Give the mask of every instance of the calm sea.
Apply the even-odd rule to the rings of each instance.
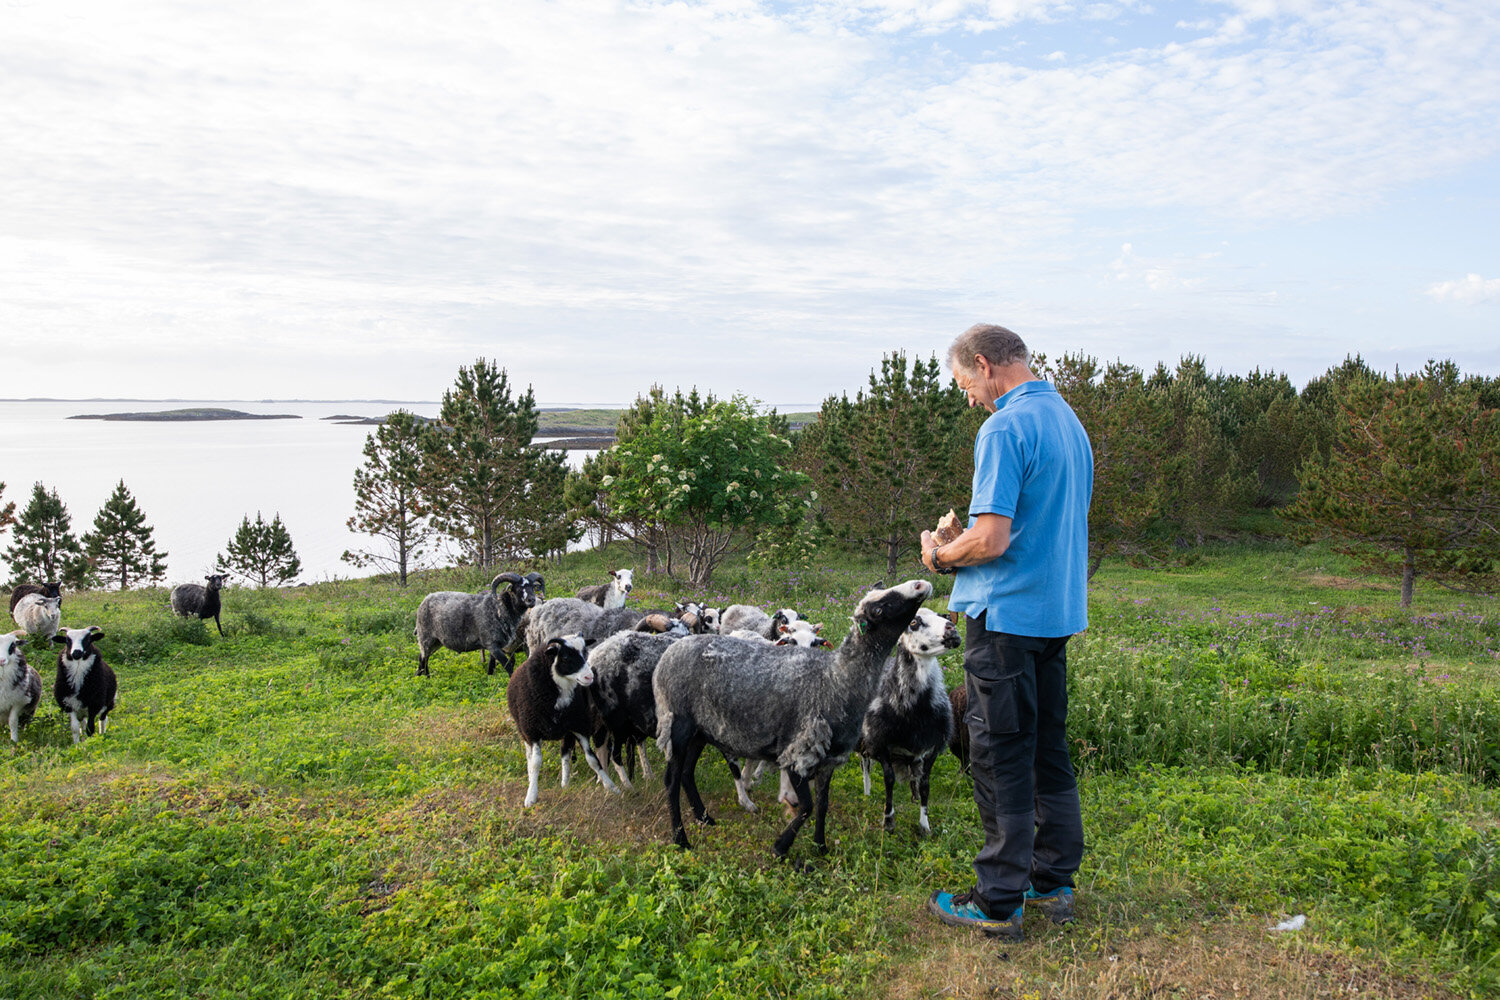
[[[68,509],[75,536],[81,537],[119,480],[125,481],[153,528],[158,549],[167,551],[168,583],[196,580],[209,571],[244,517],[261,511],[268,522],[278,512],[290,533],[303,567],[298,583],[368,574],[339,559],[345,549],[371,546],[375,540],[349,532],[345,523],[353,512],[353,473],[362,461],[361,449],[373,426],[339,424],[322,418],[335,415],[382,416],[399,406],[425,416],[437,416],[439,403],[129,401],[0,402],[0,482],[6,483],[2,502],[16,501],[18,514],[28,501],[34,481],[56,490]],[[301,419],[192,422],[139,422],[66,419],[75,414],[167,410],[208,405],[252,413],[291,413]],[[0,563],[14,536],[8,529],[0,537]],[[573,451],[568,454],[575,468],[589,452]]]

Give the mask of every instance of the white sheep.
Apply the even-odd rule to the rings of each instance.
[[[45,596],[33,593],[22,597],[12,612],[13,619],[30,636],[39,636],[49,639],[58,632],[61,622],[61,597]]]
[[[620,569],[610,572],[611,579],[609,583],[589,586],[581,589],[575,594],[576,598],[598,605],[606,609],[623,607],[633,586],[633,571],[629,569]]]
[[[33,718],[42,693],[42,683],[38,672],[28,664],[24,656],[23,641],[21,633],[11,632],[0,636],[0,712],[7,716],[11,740],[18,745],[21,731]]]

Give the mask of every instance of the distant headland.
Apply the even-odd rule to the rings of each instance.
[[[91,419],[111,421],[194,421],[303,419],[298,414],[257,414],[230,409],[211,407],[199,407],[160,411],[126,412],[99,414],[79,414],[71,416],[67,419]]]

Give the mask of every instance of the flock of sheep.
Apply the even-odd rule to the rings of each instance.
[[[680,601],[672,610],[627,607],[633,573],[614,571],[608,583],[548,601],[541,576],[502,572],[482,593],[438,592],[425,597],[417,613],[418,675],[427,673],[428,658],[439,646],[460,652],[483,651],[489,672],[499,663],[511,672],[506,702],[525,746],[528,775],[525,808],[538,800],[543,744],[560,744],[562,784],[568,784],[575,747],[604,788],[616,793],[630,785],[637,755],[646,776],[651,775],[642,744],[654,739],[664,754],[673,843],[689,847],[679,803],[684,792],[698,823],[713,824],[696,786],[696,764],[704,749],[715,746],[724,758],[743,808],[755,811],[748,788],[765,766],[781,770],[782,799],[794,812],[773,848],[784,857],[807,818],[814,817],[814,845],[823,851],[830,780],[835,770],[857,752],[862,757],[867,795],[871,763],[879,761],[885,777],[885,829],[894,830],[894,791],[897,779],[907,781],[920,805],[919,830],[931,832],[927,809],[932,763],[955,740],[954,696],[946,690],[938,657],[961,644],[950,620],[922,607],[933,587],[921,579],[870,591],[856,604],[848,637],[835,650],[819,634],[820,628],[789,608],[771,614],[746,604],[717,609]],[[524,645],[528,659],[513,667],[515,654]]]
[[[525,746],[528,776],[525,808],[538,800],[543,743],[560,744],[562,785],[568,784],[574,749],[612,793],[631,786],[637,758],[646,777],[652,775],[643,744],[654,739],[664,754],[673,843],[689,847],[679,802],[684,791],[697,822],[713,824],[696,785],[696,765],[704,749],[714,746],[724,758],[743,808],[756,811],[748,789],[766,767],[780,769],[782,801],[793,811],[773,850],[783,857],[809,816],[815,819],[814,844],[823,851],[830,779],[837,768],[858,752],[868,796],[872,762],[881,764],[885,781],[885,829],[894,830],[894,789],[898,779],[909,783],[920,809],[918,828],[930,833],[927,809],[931,766],[946,746],[962,758],[962,688],[947,691],[938,657],[961,644],[951,621],[921,606],[933,593],[927,581],[915,580],[865,593],[852,613],[853,629],[836,649],[820,636],[821,628],[787,607],[772,614],[745,604],[716,609],[685,601],[668,610],[627,607],[634,574],[621,568],[604,584],[548,601],[541,574],[500,573],[481,593],[437,592],[425,596],[416,613],[417,675],[427,675],[429,656],[440,647],[460,652],[481,651],[489,673],[502,664],[508,673],[507,704]],[[61,592],[54,584],[22,584],[11,595],[11,613],[26,635],[47,635],[60,645],[53,698],[69,717],[74,741],[105,730],[118,685],[96,645],[101,628],[61,629]],[[0,635],[0,713],[7,713],[13,743],[34,715],[42,693],[41,676],[25,661],[22,632]],[[177,614],[219,621],[221,575],[209,575],[205,584],[174,587],[170,603]],[[515,655],[524,645],[528,658],[515,667]]]

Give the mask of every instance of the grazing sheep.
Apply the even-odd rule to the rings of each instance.
[[[29,636],[49,638],[57,633],[61,624],[60,597],[55,596],[47,597],[34,593],[24,596],[16,605],[12,612],[13,619]]]
[[[620,569],[611,572],[611,579],[609,583],[589,586],[581,589],[575,595],[577,599],[588,601],[606,609],[623,607],[633,586],[633,571],[628,569]]]
[[[509,649],[523,615],[537,604],[540,579],[505,571],[494,578],[488,590],[473,594],[449,591],[433,592],[424,597],[417,610],[415,633],[419,649],[417,676],[429,675],[428,658],[441,646],[457,652],[483,651],[487,674],[493,674],[497,663],[503,664],[508,675],[514,670],[514,661]],[[498,591],[500,583],[509,584],[503,592]]]
[[[945,617],[923,607],[900,638],[894,656],[886,663],[875,697],[864,718],[859,744],[865,795],[870,795],[870,763],[877,760],[882,767],[885,785],[884,830],[894,832],[893,790],[898,776],[910,784],[914,800],[920,803],[918,826],[923,836],[932,832],[927,811],[932,765],[954,734],[954,720],[939,658],[946,651],[962,645],[956,627]]]
[[[589,735],[593,728],[589,702],[577,689],[593,684],[594,679],[582,636],[572,635],[550,639],[539,652],[530,656],[511,676],[506,695],[509,709],[527,749],[528,788],[523,804],[528,809],[537,802],[542,755],[541,742],[571,737],[582,745],[585,759],[607,789],[620,793],[594,754]],[[561,783],[565,787],[569,780],[568,758],[564,755]]]
[[[82,629],[68,629],[54,636],[52,641],[65,647],[59,651],[53,697],[59,707],[69,715],[74,743],[80,743],[85,735],[94,735],[96,720],[101,736],[106,732],[108,716],[115,706],[117,686],[116,674],[105,662],[94,644],[105,634],[98,626],[92,626]]]
[[[207,586],[191,583],[178,585],[170,592],[171,609],[180,616],[204,619],[213,618],[220,635],[224,635],[220,621],[221,602],[220,591],[229,574],[219,573],[205,576]]]
[[[653,680],[658,722],[658,742],[667,757],[666,780],[674,844],[689,847],[681,817],[680,794],[684,789],[697,820],[712,823],[697,788],[694,769],[704,747],[712,744],[729,756],[771,761],[788,770],[799,799],[798,812],[774,843],[774,854],[784,857],[814,806],[810,788],[816,787],[814,844],[820,852],[826,849],[825,825],[830,777],[852,751],[887,657],[933,587],[927,581],[912,580],[890,589],[870,591],[858,603],[849,635],[835,653],[792,646],[768,646],[716,636],[689,636],[670,646],[659,661]]]
[[[11,592],[9,603],[9,609],[13,615],[16,608],[21,599],[29,595],[35,594],[44,597],[57,597],[61,602],[60,581],[50,581],[43,584],[27,583],[18,584]]]
[[[21,731],[33,718],[42,693],[42,683],[38,672],[27,663],[24,654],[22,636],[13,632],[0,636],[0,712],[8,717],[10,736],[14,744],[18,744]]]

